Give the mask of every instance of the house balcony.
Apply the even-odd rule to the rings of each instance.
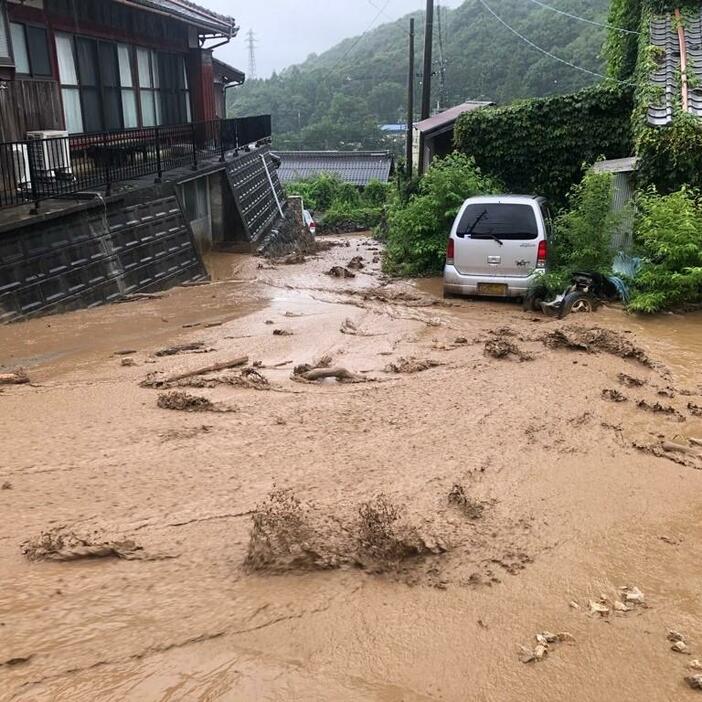
[[[159,184],[172,173],[187,171],[198,172],[270,143],[271,133],[271,117],[261,116],[73,135],[52,131],[30,133],[25,141],[0,143],[0,224],[38,214],[45,207],[56,210],[96,195],[107,198],[129,186],[131,181],[152,179]]]

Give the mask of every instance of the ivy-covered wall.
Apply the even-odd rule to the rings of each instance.
[[[631,125],[630,117],[633,107],[633,92],[626,87],[602,84],[570,95],[530,100],[501,108],[489,108],[464,115],[458,121],[455,131],[455,145],[457,150],[473,157],[480,169],[501,180],[511,192],[543,195],[559,206],[565,203],[566,196],[571,187],[581,180],[586,168],[600,157],[615,158],[630,156],[632,152]]]

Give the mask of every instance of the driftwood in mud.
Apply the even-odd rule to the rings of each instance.
[[[31,561],[72,561],[86,559],[114,558],[128,560],[146,559],[143,549],[132,541],[108,541],[102,542],[88,538],[80,537],[73,532],[60,529],[56,529],[42,533],[39,537],[25,541],[21,546],[21,551]]]
[[[185,379],[217,372],[246,365],[249,361],[249,356],[242,356],[229,361],[222,362],[174,375],[164,378],[148,377],[141,383],[141,387],[158,388],[168,387],[169,385]]]
[[[312,382],[329,378],[335,378],[340,381],[353,382],[361,382],[365,379],[356,375],[344,368],[319,368],[300,375],[304,379]]]
[[[162,349],[153,354],[157,357],[166,357],[188,352],[194,352],[203,350],[205,346],[204,342],[192,342]]]
[[[4,373],[0,374],[0,385],[18,385],[31,383],[29,377],[23,369],[20,369],[11,373]]]
[[[117,301],[120,303],[126,303],[145,300],[158,300],[164,298],[166,294],[160,293],[136,293],[127,295]]]
[[[666,451],[672,452],[676,452],[680,453],[697,458],[702,459],[702,454],[699,450],[673,442],[665,441],[661,443],[661,448]]]

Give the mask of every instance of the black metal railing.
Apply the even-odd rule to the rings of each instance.
[[[191,167],[196,170],[203,162],[218,157],[223,162],[228,152],[267,140],[271,137],[271,119],[269,115],[203,122],[46,138],[32,138],[19,142],[0,143],[0,209],[33,203],[36,210],[42,200],[77,194],[86,191],[102,189],[110,196],[113,184],[151,175],[160,183],[165,172],[178,168]]]

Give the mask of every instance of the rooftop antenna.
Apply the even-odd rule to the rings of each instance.
[[[257,79],[256,48],[257,44],[254,31],[251,28],[247,34],[247,45],[249,56],[248,77],[251,81]]]

